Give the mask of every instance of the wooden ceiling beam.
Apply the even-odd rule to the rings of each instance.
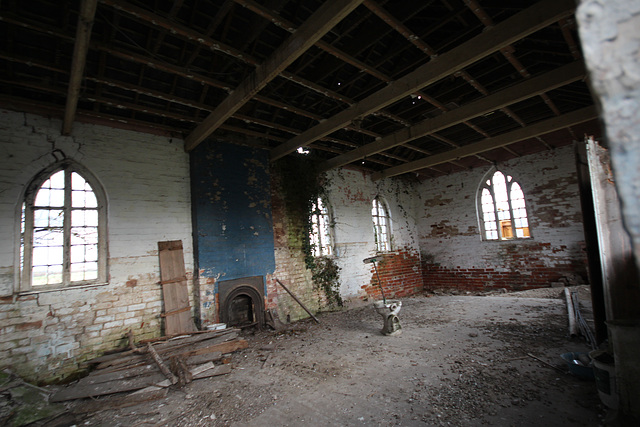
[[[425,120],[415,125],[385,136],[369,144],[338,157],[333,158],[325,162],[320,166],[320,170],[329,170],[349,163],[354,161],[439,131],[464,122],[470,119],[538,95],[543,92],[557,88],[584,78],[586,73],[582,62],[575,62],[542,75],[529,79],[503,90],[479,99],[463,106],[436,117]]]
[[[251,56],[220,41],[215,40],[176,22],[171,21],[161,16],[147,10],[121,0],[100,0],[100,2],[117,10],[128,14],[142,21],[165,30],[173,34],[180,36],[210,49],[224,53],[244,63],[255,66],[259,65],[258,59]]]
[[[549,119],[494,137],[490,138],[455,149],[402,165],[390,168],[372,175],[373,181],[419,170],[425,168],[448,162],[503,147],[510,144],[552,132],[581,123],[598,118],[598,111],[593,105]]]
[[[359,102],[350,108],[341,112],[275,148],[271,152],[271,159],[276,160],[294,151],[299,147],[305,145],[348,125],[354,119],[365,116],[385,107],[414,92],[460,70],[469,65],[559,20],[572,14],[575,9],[575,2],[571,0],[543,0],[517,14],[470,40],[454,48]]]
[[[65,110],[64,114],[62,130],[62,135],[70,135],[76,112],[86,61],[93,24],[97,7],[97,0],[83,0],[81,3],[71,67]]]
[[[246,79],[185,139],[185,150],[191,151],[222,124],[229,117],[246,103],[272,80],[292,63],[360,4],[364,0],[332,0],[324,4],[293,34],[279,47]]]

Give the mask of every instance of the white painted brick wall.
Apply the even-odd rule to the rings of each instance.
[[[419,252],[416,236],[417,232],[414,210],[414,198],[415,190],[410,182],[400,179],[394,178],[373,182],[369,175],[355,170],[344,169],[328,173],[327,199],[333,211],[335,223],[334,234],[336,248],[337,262],[341,269],[341,293],[344,299],[352,299],[361,296],[361,287],[369,282],[371,277],[371,265],[361,262],[366,258],[376,254],[371,213],[373,199],[379,195],[388,203],[393,238],[392,243],[394,249],[404,248]]]
[[[477,189],[489,167],[459,173],[426,181],[420,188],[421,201],[417,211],[420,215],[418,221],[420,245],[423,255],[432,256],[433,261],[449,268],[505,268],[495,251],[505,242],[483,241],[479,232],[476,204]],[[499,165],[500,170],[511,175],[521,186],[525,195],[533,240],[509,241],[518,244],[530,241],[550,243],[551,247],[558,248],[564,244],[568,250],[554,253],[550,250],[545,253],[547,262],[566,257],[569,251],[575,256],[579,256],[584,238],[578,186],[575,181],[575,162],[573,146],[565,146],[554,150],[520,158]],[[432,230],[438,223],[451,227],[456,231],[443,236],[433,235]]]
[[[42,293],[34,298],[20,297],[15,303],[6,298],[1,300],[0,312],[7,313],[0,321],[0,344],[0,367],[24,360],[23,353],[36,355],[30,361],[41,378],[49,365],[57,368],[70,364],[63,357],[78,362],[89,354],[116,345],[129,328],[144,334],[159,334],[161,299],[157,242],[167,240],[183,240],[185,266],[190,277],[193,263],[188,154],[184,152],[182,140],[75,122],[71,137],[60,136],[61,121],[39,116],[0,110],[0,248],[0,296],[13,295],[15,283],[14,279],[19,227],[19,209],[23,189],[37,173],[55,161],[51,153],[54,148],[62,150],[65,155],[86,167],[101,183],[108,198],[109,284],[100,287]],[[20,323],[40,321],[42,326],[19,330]]]

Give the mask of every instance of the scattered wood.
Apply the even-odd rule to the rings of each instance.
[[[95,399],[87,400],[78,405],[73,407],[72,411],[77,414],[90,413],[94,413],[103,410],[107,410],[123,408],[133,406],[145,402],[161,399],[166,397],[168,392],[168,388],[154,386],[150,386],[134,392],[119,396],[114,396],[108,399]]]
[[[179,356],[173,356],[170,360],[172,372],[175,372],[178,378],[178,383],[180,386],[184,386],[192,381],[192,375],[188,368],[184,358]]]
[[[174,384],[177,382],[177,378],[169,369],[164,363],[156,351],[151,344],[147,344],[147,348],[148,352],[152,357],[156,363],[160,370],[165,376],[168,379]]]
[[[568,317],[569,327],[569,333],[571,337],[577,336],[577,329],[576,322],[575,311],[569,288],[565,287],[564,292],[565,297],[567,306]]]
[[[73,385],[60,390],[51,397],[51,401],[55,402],[129,392],[122,400],[116,400],[115,406],[134,404],[149,400],[160,398],[166,394],[166,388],[173,386],[181,387],[194,380],[228,374],[232,369],[230,364],[223,364],[223,355],[248,347],[247,341],[238,337],[238,329],[231,329],[208,331],[204,333],[185,334],[153,343],[147,342],[145,347],[135,347],[132,334],[128,334],[128,350],[99,357],[87,363],[95,368],[90,374]]]

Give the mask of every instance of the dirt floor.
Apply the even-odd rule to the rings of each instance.
[[[561,287],[521,293],[477,296],[431,293],[404,299],[399,317],[404,331],[399,337],[381,336],[382,319],[370,306],[319,315],[320,324],[308,320],[289,325],[282,331],[244,331],[249,347],[232,355],[233,372],[227,375],[195,381],[182,389],[171,389],[166,398],[122,409],[109,409],[109,397],[102,398],[104,410],[76,415],[77,425],[98,426],[275,426],[441,425],[454,426],[492,425],[501,426],[599,426],[605,415],[594,382],[582,380],[568,373],[560,354],[589,350],[582,338],[569,338],[566,308]],[[590,302],[587,287],[580,287],[581,307],[588,318]],[[71,410],[82,402],[68,403]]]

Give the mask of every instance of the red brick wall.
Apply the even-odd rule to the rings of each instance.
[[[400,298],[412,295],[422,291],[423,287],[423,279],[419,255],[405,248],[384,256],[377,266],[380,282],[386,298]],[[369,299],[377,300],[382,299],[382,294],[373,264],[369,264],[370,266],[371,277],[370,282],[362,287]]]
[[[552,262],[545,256],[545,252],[549,251],[557,253],[564,251],[567,247],[551,248],[549,243],[526,242],[526,244],[509,244],[500,246],[501,252],[495,256],[500,256],[504,263],[504,267],[487,268],[467,267],[445,267],[425,260],[422,265],[422,275],[425,289],[435,289],[452,288],[475,292],[489,291],[503,288],[512,291],[549,287],[553,282],[566,281],[572,283],[587,282],[586,259],[586,251],[583,258],[567,257],[563,259],[554,258]]]

